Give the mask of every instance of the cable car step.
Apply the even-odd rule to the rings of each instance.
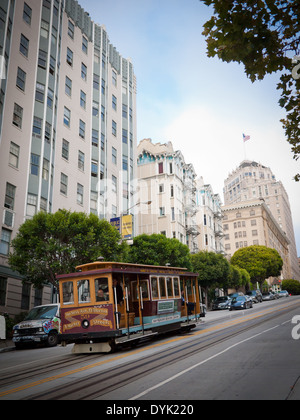
[[[115,343],[118,344],[123,344],[128,342],[132,342],[136,340],[139,340],[144,339],[149,337],[154,336],[158,334],[158,332],[152,332],[150,333],[144,333],[146,334],[141,333],[133,334],[135,335],[126,336],[119,338],[115,339]]]

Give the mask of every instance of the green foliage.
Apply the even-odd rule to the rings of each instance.
[[[300,295],[300,282],[296,280],[292,279],[282,280],[282,284],[281,286],[282,290],[285,290],[289,292],[290,294],[295,295]]]
[[[231,288],[238,289],[243,286],[246,286],[250,281],[250,276],[248,272],[246,270],[234,265],[230,264],[230,270],[228,278],[228,283],[227,288]]]
[[[53,214],[48,214],[44,212],[40,212],[31,219],[26,220],[20,227],[17,235],[12,242],[13,251],[9,257],[10,268],[17,271],[34,284],[35,287],[41,287],[46,281],[56,286],[56,274],[69,273],[78,265],[94,261],[101,255],[106,260],[113,260],[118,261],[126,256],[126,244],[120,243],[120,236],[117,230],[106,221],[100,219],[95,215],[61,210]]]
[[[235,252],[231,259],[231,264],[244,269],[249,273],[252,283],[258,282],[261,284],[266,278],[278,276],[280,275],[282,269],[283,263],[282,259],[279,254],[275,249],[268,248],[264,246],[254,245],[249,247],[241,248]]]
[[[149,235],[143,234],[134,238],[132,247],[131,246],[127,260],[132,263],[144,264],[162,266],[169,264],[170,266],[191,269],[190,252],[188,246],[184,245],[177,239],[170,239],[161,234],[155,234]]]
[[[227,283],[230,270],[228,261],[221,254],[217,254],[213,252],[202,251],[196,254],[191,255],[192,264],[193,268],[193,272],[199,273],[198,278],[202,287],[218,288],[227,288]]]
[[[292,146],[293,157],[297,160],[300,154],[300,78],[293,78],[292,73],[293,66],[292,58],[300,53],[300,9],[298,1],[290,0],[254,0],[250,1],[218,0],[199,0],[214,8],[214,14],[209,21],[205,23],[203,33],[206,37],[207,43],[207,52],[209,57],[218,56],[222,61],[243,63],[246,74],[252,82],[263,79],[266,75],[278,71],[282,72],[277,88],[281,91],[281,98],[278,104],[286,110],[286,118],[282,120],[287,140]],[[296,174],[295,180],[300,181],[300,174]]]

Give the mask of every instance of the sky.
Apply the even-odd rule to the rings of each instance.
[[[109,40],[124,58],[131,58],[137,80],[137,141],[150,137],[154,143],[165,143],[171,141],[175,150],[181,150],[186,163],[192,163],[198,176],[202,176],[206,184],[211,184],[213,191],[223,197],[224,180],[244,159],[253,160],[271,168],[276,179],[282,182],[289,196],[293,220],[298,255],[300,255],[300,182],[293,181],[293,176],[300,171],[300,164],[293,157],[291,146],[287,143],[280,119],[285,117],[284,111],[277,105],[281,93],[275,89],[279,79],[279,74],[269,75],[262,81],[252,83],[245,74],[243,65],[236,63],[224,63],[217,58],[207,58],[206,41],[203,33],[203,25],[212,15],[213,10],[198,0],[79,0],[79,4],[89,13],[92,20],[99,25],[105,25]],[[243,133],[250,136],[250,140],[243,143]]]

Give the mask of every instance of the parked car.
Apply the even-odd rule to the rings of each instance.
[[[260,291],[261,290],[252,290],[254,291],[250,291],[245,294],[249,296],[250,296],[250,297],[254,303],[262,302],[263,298],[262,300],[262,295]]]
[[[266,301],[275,300],[275,295],[274,297],[273,293],[269,292],[264,292],[263,294],[262,292],[262,297],[263,301]]]
[[[279,297],[289,297],[289,293],[285,290],[283,290],[279,292]]]
[[[233,297],[229,306],[229,310],[242,309],[252,308],[253,306],[253,304],[252,299],[247,296],[235,296],[237,297]]]
[[[240,296],[244,296],[244,293],[240,292],[235,292],[237,293],[232,293],[227,296],[232,299],[232,298]]]
[[[49,304],[34,307],[28,314],[25,319],[25,320],[13,327],[13,340],[16,348],[23,348],[25,344],[43,343],[50,347],[55,347],[58,343],[58,335],[60,332],[60,304]]]
[[[215,299],[212,305],[212,310],[219,310],[228,309],[229,305],[231,301],[231,299],[227,296],[223,296]]]

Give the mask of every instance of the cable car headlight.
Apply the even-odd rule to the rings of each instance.
[[[82,321],[82,324],[81,324],[84,329],[87,329],[90,325],[89,321],[86,319]]]

